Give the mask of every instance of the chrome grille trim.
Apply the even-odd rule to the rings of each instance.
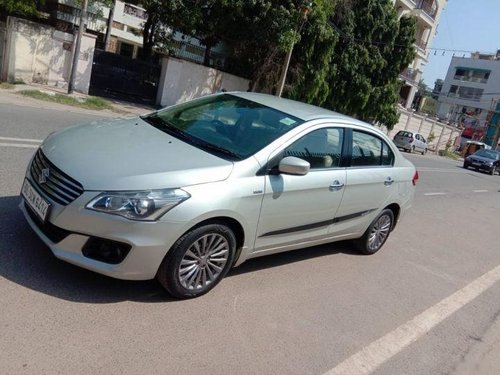
[[[30,173],[34,184],[38,187],[52,200],[62,205],[66,205],[70,203],[80,196],[83,192],[83,186],[77,181],[67,175],[48,160],[39,148],[33,159],[30,169]],[[39,183],[41,169],[50,168],[50,172],[45,183]]]

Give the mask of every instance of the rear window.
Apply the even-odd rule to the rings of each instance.
[[[397,134],[397,136],[407,137],[408,138],[412,138],[413,136],[414,135],[410,132],[406,131],[399,131]]]

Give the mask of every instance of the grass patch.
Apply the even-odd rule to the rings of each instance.
[[[58,94],[51,95],[37,90],[25,90],[18,92],[22,95],[36,99],[67,105],[88,109],[97,110],[109,109],[113,109],[112,104],[108,101],[98,97],[87,97],[84,101],[80,101],[74,98],[74,97]]]
[[[3,89],[11,89],[15,87],[15,85],[7,82],[0,82],[0,88]]]

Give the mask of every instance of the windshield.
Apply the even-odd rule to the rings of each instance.
[[[183,104],[161,110],[141,118],[157,128],[207,151],[229,159],[242,160],[252,155],[291,129],[303,123],[303,121],[287,114],[254,102],[228,94],[224,94],[194,100]]]
[[[496,160],[500,160],[500,153],[492,150],[487,150],[483,149],[478,151],[473,155]]]

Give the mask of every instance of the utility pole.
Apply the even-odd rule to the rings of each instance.
[[[111,33],[113,22],[115,6],[116,6],[116,0],[113,0],[113,2],[110,9],[107,24],[107,29],[105,39],[105,51],[109,53],[111,41]]]
[[[68,85],[68,94],[72,94],[74,87],[74,82],[77,70],[78,62],[80,53],[80,49],[82,36],[86,29],[88,0],[83,0],[83,3],[81,12],[78,32],[75,43],[69,80]]]
[[[288,51],[284,61],[284,64],[281,71],[280,79],[278,83],[278,88],[276,96],[281,97],[284,87],[291,57],[294,46],[293,41]],[[307,14],[308,14],[313,3],[309,3],[308,5],[301,6],[300,11],[303,17],[303,21],[298,31],[299,35],[302,28],[307,18]]]
[[[294,45],[292,44],[285,58],[284,65],[281,72],[280,80],[278,86],[278,90],[276,96],[281,97],[283,91],[287,73],[288,71],[290,61],[293,50]]]

